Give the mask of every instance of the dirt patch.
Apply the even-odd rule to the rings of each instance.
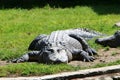
[[[0,66],[3,66],[8,64],[10,64],[5,61],[0,60]]]
[[[98,52],[98,56],[95,56],[96,60],[93,61],[95,62],[88,62],[76,61],[72,61],[68,64],[75,66],[88,67],[93,66],[100,63],[106,63],[113,62],[117,60],[120,60],[120,49],[118,48],[106,48],[104,49],[100,49]]]

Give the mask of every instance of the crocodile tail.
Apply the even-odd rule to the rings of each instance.
[[[97,31],[92,30],[87,28],[79,28],[79,29],[89,33],[92,34],[96,35],[97,36],[104,36],[106,35]]]
[[[75,28],[77,29],[73,29],[73,33],[74,32],[82,37],[87,40],[91,39],[95,37],[105,36],[106,35],[99,32],[85,28]]]

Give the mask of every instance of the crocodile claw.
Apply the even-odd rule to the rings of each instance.
[[[92,56],[97,54],[97,51],[92,48],[87,48],[85,51],[89,53],[89,55],[91,55]]]
[[[92,56],[88,56],[82,60],[85,62],[92,62],[96,59]]]
[[[16,63],[24,62],[24,60],[20,58],[16,58],[18,59],[14,59],[9,62]]]

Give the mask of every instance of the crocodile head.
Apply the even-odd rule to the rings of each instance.
[[[61,47],[60,47],[52,46],[54,47],[51,46],[46,48],[45,48],[43,52],[42,51],[43,55],[42,53],[42,59],[43,63],[52,64],[66,63],[68,62],[68,54],[67,56],[68,52],[69,51],[65,51],[67,50]]]
[[[100,38],[96,39],[96,41],[95,42],[104,46],[115,47],[116,47],[120,46],[120,31],[116,31],[114,34],[114,35],[103,38]]]

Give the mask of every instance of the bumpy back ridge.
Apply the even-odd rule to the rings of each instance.
[[[105,36],[105,35],[99,32],[85,28],[75,28],[77,29],[72,29],[66,30],[67,34],[69,31],[69,33],[73,33],[82,37],[87,40],[94,38],[94,37]]]
[[[87,28],[77,28],[80,30],[87,32],[91,34],[93,34],[97,36],[97,35],[100,36],[105,36],[105,34],[103,34],[97,31],[91,30]]]

